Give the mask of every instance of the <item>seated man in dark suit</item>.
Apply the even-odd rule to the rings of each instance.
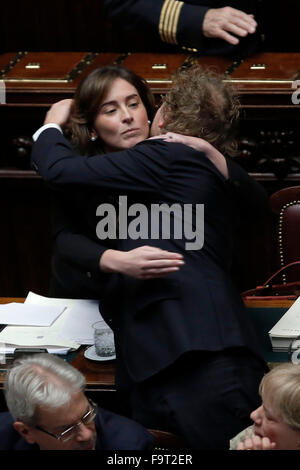
[[[84,391],[86,384],[85,379],[81,373],[69,364],[58,357],[48,354],[39,354],[19,359],[8,372],[5,385],[5,395],[8,408],[10,412],[0,413],[0,450],[151,450],[153,438],[143,426],[127,418],[100,408],[84,395]]]

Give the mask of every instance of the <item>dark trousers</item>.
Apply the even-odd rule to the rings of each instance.
[[[219,352],[197,352],[187,353],[169,368],[144,382],[135,386],[131,396],[132,416],[135,420],[150,428],[165,430],[181,435],[191,449],[197,449],[208,450],[212,449],[229,450],[229,440],[251,423],[249,413],[259,406],[261,401],[258,392],[260,380],[267,369],[265,363],[244,348],[234,348],[230,350]]]

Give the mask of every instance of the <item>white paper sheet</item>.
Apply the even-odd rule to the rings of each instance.
[[[30,292],[25,301],[25,305],[35,305],[40,306],[44,305],[51,306],[53,305],[66,307],[62,314],[57,318],[51,326],[45,327],[19,326],[7,326],[0,333],[0,345],[4,345],[43,347],[47,345],[52,347],[78,349],[81,344],[85,344],[89,345],[94,344],[92,324],[98,321],[103,320],[99,312],[99,300],[67,299],[49,298],[35,294]]]
[[[99,300],[71,299],[61,299],[44,297],[30,292],[27,297],[25,303],[42,305],[44,304],[49,305],[51,304],[55,305],[60,303],[67,306],[66,310],[62,316],[62,320],[59,325],[59,332],[62,337],[79,344],[91,345],[94,344],[92,325],[97,321],[104,321],[99,311]]]
[[[270,337],[281,337],[294,338],[300,335],[300,296],[297,299],[287,311],[273,327],[269,332]]]
[[[15,346],[24,347],[28,346],[45,347],[45,345],[75,349],[77,349],[80,345],[61,336],[57,327],[49,326],[51,327],[38,327],[16,326],[7,326],[4,330],[0,332],[0,342],[1,346],[6,346],[6,344],[15,345]]]
[[[2,346],[11,345],[23,347],[29,346],[38,347],[45,347],[45,345],[62,348],[70,348],[75,350],[79,348],[80,344],[79,344],[61,336],[60,331],[65,318],[68,314],[68,307],[63,312],[51,326],[47,327],[12,326],[7,326],[0,333],[0,343]],[[45,305],[56,305],[67,306],[63,299],[49,299],[45,297],[37,295],[33,293],[29,293],[25,301],[25,304]]]
[[[61,330],[61,334],[71,340],[81,344],[90,345],[94,344],[94,331],[92,325],[96,322],[102,320],[104,325],[106,324],[100,314],[97,301],[96,305],[95,303],[84,304],[80,306],[75,306],[70,308],[69,315],[66,317]],[[106,329],[109,329],[108,325]]]
[[[4,304],[0,305],[0,324],[14,325],[35,326],[48,326],[52,325],[55,320],[61,315],[65,308],[64,306],[58,305],[36,305],[17,303],[11,302],[13,303]]]

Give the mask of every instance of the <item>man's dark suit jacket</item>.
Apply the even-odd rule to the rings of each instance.
[[[258,218],[266,214],[268,207],[268,198],[263,188],[253,180],[239,166],[228,160],[230,179],[226,180],[205,155],[181,144],[167,143],[161,140],[150,140],[142,142],[131,149],[116,153],[86,158],[77,156],[69,143],[57,129],[46,129],[33,146],[32,165],[46,181],[57,188],[72,189],[74,185],[98,187],[111,193],[127,195],[131,201],[145,204],[149,210],[152,203],[186,204],[204,204],[204,246],[199,250],[189,251],[185,249],[186,239],[161,239],[119,240],[120,249],[127,250],[147,244],[184,254],[185,265],[178,271],[160,279],[142,280],[119,276],[120,282],[117,286],[116,277],[113,277],[112,288],[101,308],[102,314],[113,310],[117,352],[127,370],[131,381],[138,382],[145,380],[171,364],[187,351],[218,351],[234,347],[245,347],[260,355],[260,349],[254,328],[241,299],[231,282],[229,272],[234,245],[233,238],[233,227],[242,214]]]
[[[96,450],[151,450],[153,447],[153,436],[141,425],[132,420],[100,408],[95,420],[95,424],[97,432]],[[13,418],[9,412],[4,412],[0,414],[0,450],[40,450],[37,444],[29,444],[13,427]]]

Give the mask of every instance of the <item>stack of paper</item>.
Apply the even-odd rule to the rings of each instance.
[[[25,310],[30,309],[30,315],[16,323],[17,312],[14,315],[14,324],[19,326],[7,326],[0,333],[0,354],[6,351],[11,352],[13,348],[20,347],[44,347],[50,352],[65,354],[70,349],[74,350],[78,349],[80,345],[85,344],[89,345],[94,344],[92,324],[102,319],[99,311],[98,300],[64,299],[47,298],[30,292],[27,297],[24,304]],[[31,326],[44,324],[46,326]],[[40,313],[36,316],[36,310]],[[32,320],[29,324],[29,316]],[[1,321],[1,311],[0,313],[0,323]],[[37,316],[42,318],[37,320]],[[7,316],[9,320],[9,312]]]
[[[269,332],[270,339],[272,344],[273,351],[288,351],[289,347],[297,348],[299,342],[294,340],[300,335],[300,297],[299,297]]]
[[[27,303],[16,303],[12,302],[7,304],[0,304],[0,324],[13,325],[36,326],[51,326],[54,321],[62,314],[65,309],[65,307],[61,305],[35,305]]]

